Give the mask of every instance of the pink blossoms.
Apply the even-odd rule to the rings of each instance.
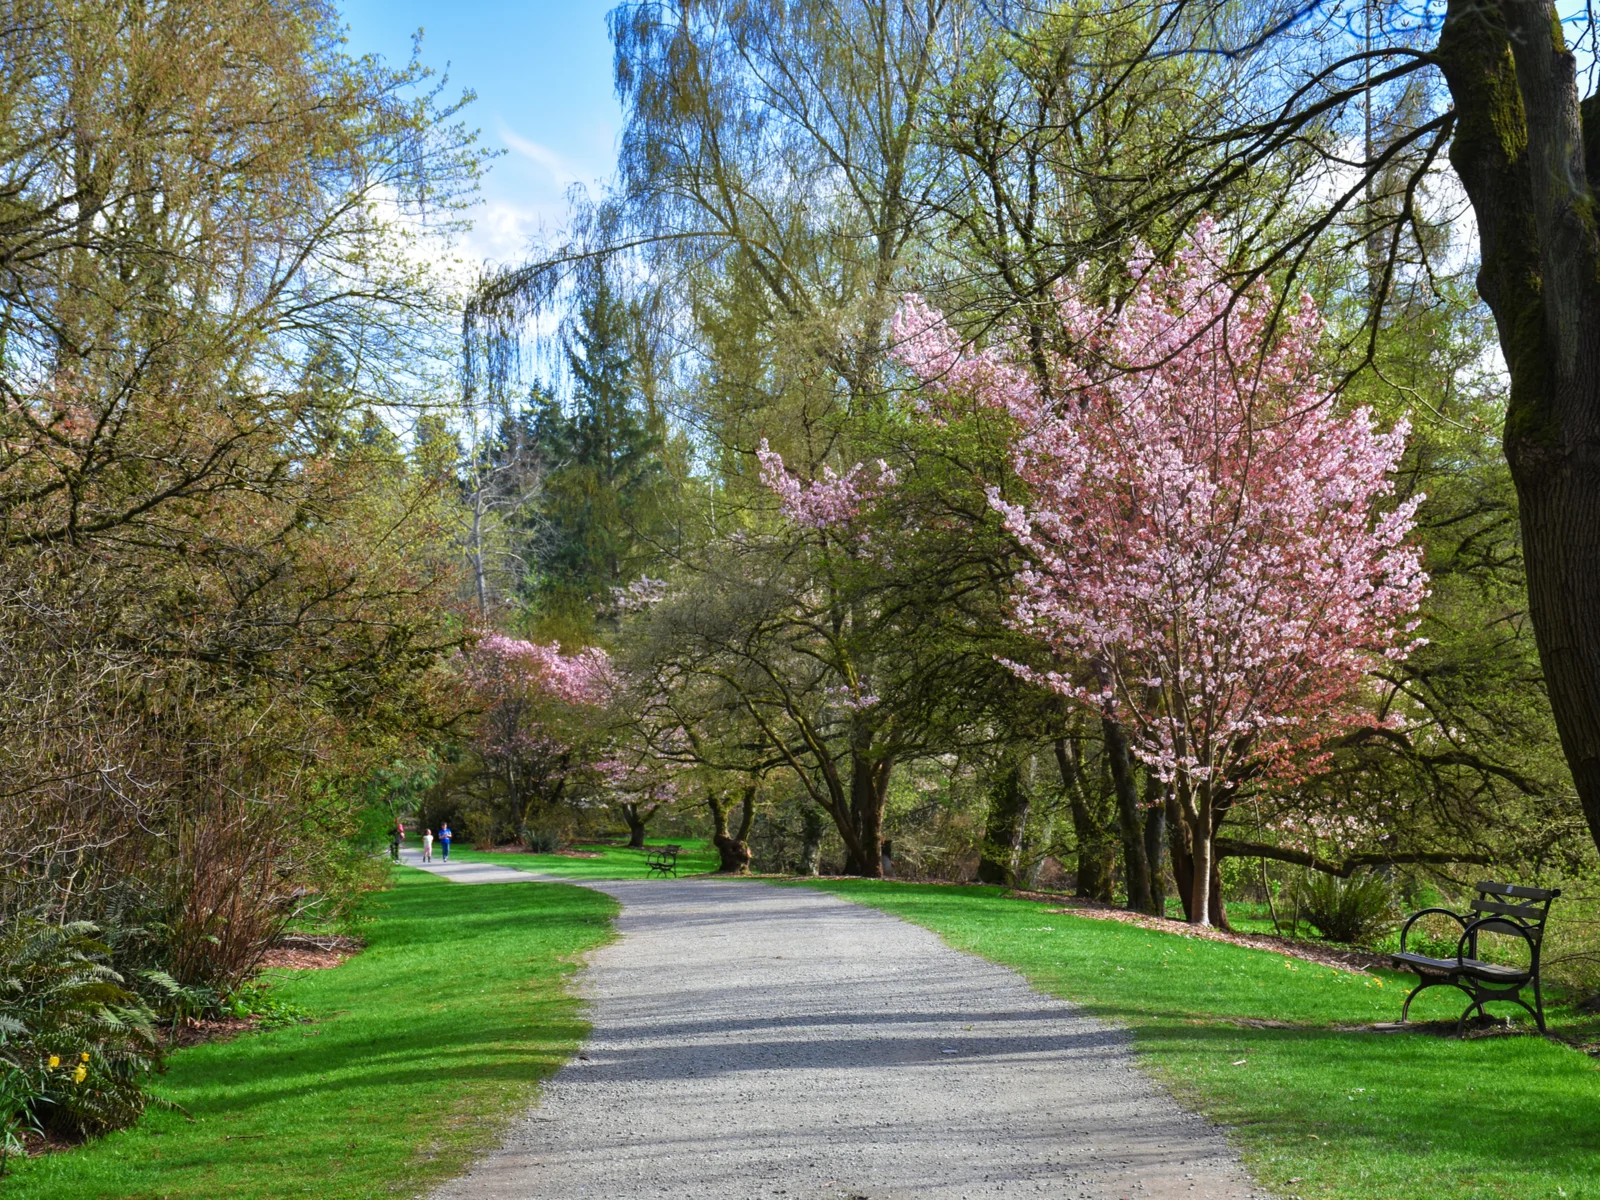
[[[596,711],[610,703],[618,685],[609,657],[596,647],[568,655],[556,644],[545,645],[489,633],[464,656],[464,678],[483,706],[471,744],[487,770],[498,782],[507,803],[512,831],[527,826],[541,809],[579,790],[586,792],[600,787],[608,777],[604,764],[607,748]]]
[[[1270,336],[1271,297],[1264,286],[1235,299],[1208,229],[1172,266],[1137,262],[1135,292],[1118,311],[1097,306],[1069,286],[1059,296],[1064,333],[1077,352],[1049,360],[1048,393],[1022,362],[997,352],[965,353],[942,318],[911,298],[896,321],[904,360],[938,404],[951,392],[1007,413],[1014,423],[1013,462],[1028,499],[1010,504],[992,487],[988,496],[1030,561],[1016,581],[1011,622],[1053,652],[1055,669],[1016,671],[1123,724],[1136,754],[1176,791],[1195,846],[1195,912],[1204,917],[1213,820],[1239,781],[1256,771],[1306,769],[1305,752],[1331,733],[1373,721],[1369,675],[1382,656],[1403,657],[1426,582],[1417,548],[1406,543],[1419,498],[1379,513],[1408,432],[1405,422],[1382,434],[1367,409],[1339,416],[1312,369],[1321,321],[1308,298]]]
[[[805,485],[788,472],[781,456],[769,448],[767,440],[763,439],[757,452],[762,483],[776,494],[784,514],[797,524],[814,529],[823,529],[846,524],[856,518],[867,504],[879,497],[896,482],[895,472],[881,459],[876,462],[877,472],[876,479],[869,475],[864,464],[858,463],[842,476],[825,464],[823,477]]]

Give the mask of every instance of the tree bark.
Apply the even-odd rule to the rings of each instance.
[[[1105,717],[1101,724],[1116,798],[1124,864],[1124,879],[1127,890],[1127,907],[1133,911],[1150,912],[1151,896],[1149,869],[1145,854],[1135,771],[1125,732],[1118,722]]]
[[[1496,859],[1487,853],[1456,852],[1367,852],[1351,854],[1337,860],[1327,859],[1314,853],[1256,842],[1219,838],[1215,842],[1215,854],[1218,859],[1229,857],[1263,858],[1302,866],[1342,878],[1348,878],[1363,867],[1415,864],[1449,865],[1458,864],[1491,865]]]
[[[802,832],[802,846],[799,865],[799,874],[813,876],[819,875],[821,849],[826,826],[825,814],[818,808],[809,806],[804,809]]]
[[[741,818],[737,833],[729,834],[730,804],[715,794],[709,796],[707,802],[712,814],[714,827],[713,842],[719,854],[718,873],[747,874],[753,857],[746,841],[753,823],[755,786],[745,788],[741,802]]]
[[[1023,785],[1021,763],[1012,762],[995,780],[990,789],[990,805],[982,851],[977,873],[979,882],[1012,886],[1016,884],[1024,834],[1032,801]]]
[[[1055,739],[1055,752],[1062,783],[1068,797],[1077,847],[1077,865],[1074,895],[1104,902],[1113,901],[1115,849],[1107,832],[1090,808],[1085,795],[1086,780],[1081,767],[1081,757],[1076,740],[1062,737]]]
[[[1519,499],[1530,613],[1558,733],[1593,839],[1600,847],[1600,274],[1600,242],[1590,175],[1600,173],[1600,100],[1578,101],[1575,58],[1564,44],[1556,7],[1545,0],[1451,0],[1435,56],[1453,98],[1457,122],[1449,154],[1475,212],[1482,250],[1478,288],[1494,315],[1511,382],[1504,432],[1505,450]]]
[[[629,848],[640,849],[645,846],[646,828],[649,821],[659,806],[653,805],[646,811],[642,811],[642,806],[636,803],[624,802],[619,806],[629,830]]]
[[[1164,917],[1166,913],[1165,873],[1163,869],[1163,850],[1166,839],[1166,815],[1162,800],[1163,789],[1152,773],[1147,781],[1144,827],[1144,845],[1150,880],[1150,914]]]
[[[882,825],[883,809],[892,768],[892,760],[876,759],[858,751],[852,753],[851,804],[850,818],[855,840],[847,864],[847,873],[870,878],[882,878]]]
[[[1192,901],[1193,897],[1193,860],[1190,831],[1177,796],[1176,786],[1167,788],[1164,803],[1168,832],[1170,857],[1177,891],[1186,921],[1193,921]]]
[[[1192,859],[1191,885],[1192,895],[1188,911],[1190,924],[1206,926],[1211,924],[1211,902],[1214,873],[1213,844],[1210,827],[1212,817],[1210,784],[1202,779],[1192,801],[1185,805],[1185,812],[1190,834],[1189,842]]]

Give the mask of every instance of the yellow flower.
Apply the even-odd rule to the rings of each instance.
[[[87,1073],[87,1067],[81,1064],[74,1070],[73,1081],[80,1084],[85,1080]]]
[[[48,1066],[51,1068],[57,1068],[60,1064],[60,1058],[56,1055],[51,1055],[48,1060]]]
[[[86,1063],[90,1062],[90,1054],[87,1052],[83,1052],[81,1055],[81,1062]]]

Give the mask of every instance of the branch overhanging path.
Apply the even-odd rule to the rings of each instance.
[[[1244,1199],[1260,1195],[1217,1129],[1182,1109],[1135,1067],[1126,1033],[1033,991],[1018,974],[947,946],[927,930],[822,893],[749,881],[691,879],[584,882],[622,901],[618,940],[592,955],[581,984],[593,1030],[581,1054],[546,1084],[539,1105],[513,1126],[504,1145],[435,1195],[438,1200],[696,1197],[900,1198],[1123,1197]],[[428,869],[463,883],[539,879],[529,872],[435,861]]]

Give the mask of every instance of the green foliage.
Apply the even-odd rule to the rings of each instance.
[[[521,832],[522,841],[529,854],[550,854],[561,848],[561,836],[552,830],[540,829],[536,830],[524,828]]]
[[[257,1029],[274,1029],[310,1021],[315,1018],[311,1011],[284,997],[280,989],[257,982],[242,988],[229,999],[223,1011],[237,1018],[253,1018]]]
[[[575,318],[566,336],[565,359],[574,385],[569,406],[547,394],[532,415],[531,438],[538,457],[548,467],[537,508],[543,527],[535,586],[536,624],[550,633],[583,639],[592,630],[596,611],[610,608],[610,590],[640,578],[675,540],[674,486],[669,466],[669,438],[664,416],[651,401],[653,362],[643,339],[647,321],[641,308],[616,292],[603,266],[586,275],[576,301]]]
[[[462,887],[410,869],[399,869],[390,890],[366,897],[366,950],[338,968],[274,974],[271,1002],[315,1018],[174,1052],[155,1090],[183,1110],[153,1110],[136,1126],[73,1150],[14,1164],[16,1194],[32,1200],[79,1200],[158,1196],[174,1200],[284,1200],[289,1197],[345,1200],[427,1193],[497,1141],[509,1120],[533,1099],[538,1085],[573,1054],[587,1029],[568,983],[583,953],[608,940],[615,902],[589,889],[539,883]]]
[[[1388,882],[1375,873],[1360,873],[1346,879],[1311,870],[1296,884],[1295,893],[1300,912],[1324,937],[1337,942],[1359,945],[1373,945],[1393,927],[1397,919],[1395,895]]]
[[[152,1012],[109,965],[110,948],[96,938],[97,928],[84,922],[61,926],[23,917],[0,933],[0,1069],[4,1078],[0,1115],[9,1147],[25,1129],[46,1129],[68,1136],[82,1136],[124,1127],[138,1119],[148,1103],[148,1077],[161,1058]]]

